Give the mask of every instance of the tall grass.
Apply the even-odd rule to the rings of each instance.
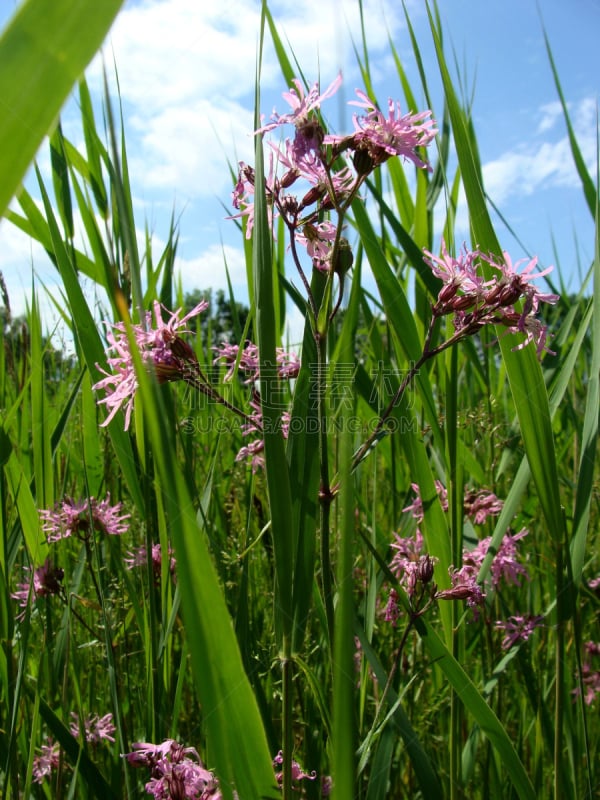
[[[43,336],[38,287],[33,286],[26,320],[12,325],[6,296],[4,348],[0,349],[0,639],[0,769],[3,797],[141,797],[152,772],[124,758],[139,742],[157,745],[173,738],[212,771],[224,798],[318,797],[396,798],[596,797],[598,789],[597,647],[598,573],[597,433],[600,354],[600,236],[582,291],[544,307],[552,348],[538,359],[533,344],[515,350],[523,336],[489,324],[447,347],[457,334],[449,316],[430,323],[441,286],[423,252],[439,252],[438,228],[454,255],[454,216],[461,186],[467,199],[473,246],[500,259],[502,250],[488,210],[470,111],[461,104],[445,56],[435,7],[429,21],[444,92],[444,108],[432,109],[439,129],[429,171],[393,158],[371,173],[359,193],[337,207],[338,228],[327,273],[304,258],[305,282],[298,278],[281,218],[273,241],[263,137],[256,136],[254,230],[245,246],[259,376],[247,381],[241,348],[230,361],[232,381],[199,327],[168,340],[187,369],[158,382],[137,346],[155,300],[174,310],[185,302],[173,278],[178,232],[174,224],[162,254],[137,239],[124,126],[106,90],[107,138],[100,133],[84,78],[77,83],[85,151],[80,153],[57,125],[50,136],[52,180],[36,171],[36,192],[17,186],[68,89],[20,83],[19,101],[41,106],[25,161],[4,166],[2,185],[19,203],[4,216],[44,247],[63,281],[60,308],[74,340],[74,357],[62,357]],[[120,410],[109,423],[96,384],[109,370],[106,333],[80,285],[83,275],[107,298],[104,318],[116,324],[138,378],[131,426]],[[292,381],[274,378],[286,310],[296,305],[306,317],[298,370]],[[486,536],[491,538],[477,577],[487,596],[474,612],[449,578]],[[427,555],[412,589],[392,565],[400,539],[414,543],[418,525]],[[72,536],[48,542],[41,514],[64,502],[82,502]],[[262,415],[263,465],[257,469],[237,457],[258,396]],[[119,5],[94,18],[88,44],[68,56],[70,83],[82,72]],[[513,581],[491,584],[507,533],[523,531]],[[31,1],[0,41],[0,52],[12,52],[14,37],[42,27],[42,12]],[[128,531],[112,536],[97,523],[91,498],[120,505]],[[270,36],[280,61],[284,89],[296,75],[266,4],[260,39]],[[570,124],[572,151],[591,214],[598,220],[598,179],[588,174]],[[535,631],[505,648],[497,622],[530,615],[539,618]],[[394,49],[403,108],[418,110],[430,77],[421,72],[421,86],[411,86]],[[479,492],[493,493],[503,504],[482,520],[469,511]],[[32,576],[50,558],[55,569],[53,591],[38,592]],[[373,101],[368,51],[364,41],[356,57]],[[44,42],[47,53],[59,52],[61,41],[48,29]],[[110,736],[91,734],[104,715],[111,715]],[[77,212],[85,230],[85,243],[75,240],[73,221]],[[7,152],[18,145],[19,130],[6,127]],[[337,292],[342,276],[346,288],[342,310],[337,313]],[[62,0],[63,12],[75,15],[82,5]],[[421,63],[419,45],[407,17],[415,58]],[[364,287],[367,266],[375,280],[373,292]],[[570,122],[555,65],[556,88]],[[256,125],[261,109],[258,64]],[[9,76],[0,58],[0,87]]]

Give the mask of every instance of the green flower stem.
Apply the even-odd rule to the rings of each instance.
[[[319,494],[320,508],[320,546],[322,590],[330,643],[333,644],[334,617],[332,568],[330,554],[330,510],[333,497],[330,484],[328,452],[326,394],[327,362],[327,336],[316,333],[317,357],[317,393],[319,428],[320,484]]]

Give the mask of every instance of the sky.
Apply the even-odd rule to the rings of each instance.
[[[260,0],[127,0],[107,38],[102,54],[113,84],[116,65],[122,101],[136,217],[140,233],[147,221],[159,251],[165,240],[173,210],[179,219],[179,245],[176,269],[186,290],[225,287],[224,256],[239,300],[246,296],[242,243],[233,223],[225,218],[231,195],[230,164],[253,160],[254,82],[260,10]],[[579,142],[591,171],[595,171],[597,105],[600,88],[600,0],[439,0],[447,58],[471,102],[487,191],[519,238],[501,223],[496,227],[502,244],[514,258],[537,254],[542,265],[555,264],[568,291],[576,291],[593,253],[594,228],[574,166],[542,33],[545,26]],[[327,117],[339,133],[351,129],[351,109],[344,105],[361,85],[353,47],[360,40],[359,0],[273,0],[269,5],[282,39],[290,45],[307,79],[328,86],[341,69],[345,81],[338,100],[327,108]],[[397,0],[362,0],[375,90],[381,105],[403,96],[387,40],[391,35],[421,107],[425,103],[402,6]],[[5,220],[0,223],[0,268],[7,283],[14,314],[22,311],[31,295],[32,277],[52,290],[58,279],[45,253]],[[424,0],[407,0],[406,5],[422,55],[435,117],[441,117],[443,104]],[[288,110],[280,96],[286,89],[272,48],[266,47],[262,72],[262,114]],[[76,146],[84,147],[76,105],[72,100],[62,112],[63,130]],[[99,99],[102,89],[102,57],[96,57],[86,72],[91,89]],[[19,2],[0,0],[0,25],[4,25]],[[468,220],[463,207],[458,214],[457,237],[468,239]],[[38,162],[49,179],[47,145],[38,154]],[[51,326],[51,303],[41,290],[40,303]]]

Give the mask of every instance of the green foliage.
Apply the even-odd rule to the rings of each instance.
[[[162,254],[137,241],[124,131],[106,95],[107,141],[98,130],[87,84],[79,82],[83,153],[56,127],[50,137],[52,181],[36,172],[42,208],[24,188],[6,218],[44,246],[63,281],[63,318],[73,338],[74,354],[67,356],[44,334],[35,286],[27,315],[13,320],[2,283],[0,363],[0,779],[5,797],[140,797],[150,774],[123,759],[136,743],[176,739],[216,772],[224,797],[322,797],[321,778],[333,775],[333,796],[341,798],[592,797],[598,781],[599,716],[587,704],[594,667],[584,643],[597,640],[598,576],[598,384],[600,349],[600,235],[588,277],[592,290],[564,296],[547,313],[553,348],[539,363],[530,347],[514,350],[518,337],[486,328],[445,349],[454,329],[432,312],[440,287],[422,255],[434,247],[434,216],[444,195],[443,229],[450,245],[459,188],[465,189],[474,239],[489,253],[500,249],[481,188],[476,136],[446,64],[438,17],[430,16],[444,94],[438,154],[431,173],[418,169],[412,182],[399,161],[390,159],[362,188],[368,197],[343,210],[353,230],[353,266],[343,275],[348,289],[342,311],[334,313],[340,276],[313,270],[302,286],[286,268],[286,230],[281,223],[274,246],[264,185],[262,141],[256,137],[255,230],[247,248],[251,309],[224,292],[201,287],[182,296],[173,282],[178,233],[174,221]],[[461,599],[445,600],[434,592],[416,613],[390,565],[400,538],[414,537],[417,522],[407,510],[417,484],[422,504],[421,528],[437,591],[451,588],[449,573],[485,537],[491,542],[478,576],[489,594],[476,615]],[[80,287],[84,275],[109,297],[104,314],[128,340],[136,373],[136,401],[129,430],[120,410],[109,425],[95,385],[109,370],[104,329]],[[204,298],[211,307],[167,340],[186,368],[158,374],[134,345],[143,315],[156,302],[188,312]],[[290,380],[275,372],[286,302],[307,315],[299,366]],[[525,530],[518,548],[529,578],[491,587],[495,555],[507,533]],[[65,500],[84,502],[73,536],[48,543],[38,513]],[[110,15],[107,9],[90,20],[95,32],[67,54],[72,84],[97,46]],[[528,614],[541,616],[542,626],[506,650],[495,621]],[[239,350],[227,366],[213,364],[216,344],[259,344],[260,376],[248,375]],[[129,530],[110,536],[89,510],[90,497],[121,504]],[[115,740],[90,741],[78,734],[75,719],[112,714]],[[18,602],[48,555],[57,569],[55,590]],[[492,491],[504,501],[501,512],[481,523],[468,513],[478,491]],[[293,64],[265,4],[263,17],[288,85]],[[63,754],[40,785],[36,780],[40,747],[52,739]],[[573,130],[569,132],[584,194],[598,219],[597,190],[583,167]],[[409,85],[397,49],[392,51],[408,105],[429,93],[424,73],[421,87]],[[36,4],[30,1],[0,44],[0,52],[25,31]],[[240,452],[253,428],[257,452],[265,464],[256,470]],[[357,52],[366,87],[373,85],[365,41]],[[84,246],[73,241],[73,214],[79,214],[85,230]],[[23,108],[41,92],[37,80],[22,88]],[[397,593],[397,625],[384,617],[392,590]],[[293,781],[292,759],[318,778]],[[23,163],[4,183],[12,193],[27,164]],[[45,46],[49,58],[63,46],[49,32]],[[279,788],[270,760],[283,749]],[[366,266],[374,277],[374,294],[365,289]],[[54,114],[66,89],[48,98]],[[415,59],[420,64],[419,46],[408,23]],[[39,139],[49,128],[41,116],[36,122]],[[455,151],[459,162],[452,173],[447,153]]]

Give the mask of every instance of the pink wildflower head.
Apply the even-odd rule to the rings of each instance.
[[[337,234],[337,227],[331,221],[326,221],[316,224],[305,224],[302,231],[298,230],[294,233],[296,241],[307,248],[307,253],[316,269],[326,272],[330,270],[331,254],[332,247]]]
[[[503,507],[503,501],[498,498],[495,494],[484,490],[476,491],[468,489],[465,493],[463,508],[466,515],[471,518],[474,524],[483,525],[489,516],[495,516],[499,514]]]
[[[39,511],[43,529],[49,543],[74,536],[84,539],[88,538],[93,531],[108,535],[122,535],[128,530],[129,526],[128,520],[130,515],[121,513],[122,506],[120,502],[114,505],[110,504],[110,495],[100,502],[94,498],[85,499],[78,502],[66,498],[52,510],[43,509]]]
[[[492,585],[497,589],[502,580],[508,585],[519,586],[522,578],[529,579],[529,574],[526,566],[519,561],[519,541],[529,534],[526,528],[515,534],[506,533],[499,546],[491,564],[490,570]],[[477,573],[482,565],[490,547],[492,537],[485,537],[472,550],[463,552],[463,563],[467,565]]]
[[[40,754],[35,756],[33,760],[32,775],[33,781],[37,783],[42,783],[47,777],[51,776],[52,772],[58,768],[60,761],[60,745],[49,737],[46,744],[40,746]]]
[[[48,557],[41,566],[32,570],[29,566],[25,566],[24,580],[19,584],[16,591],[11,594],[12,598],[18,601],[19,606],[24,610],[17,616],[18,620],[23,619],[27,610],[31,603],[39,598],[54,595],[61,595],[64,590],[62,584],[64,576],[64,570],[53,565]]]
[[[146,545],[142,545],[133,551],[130,551],[124,560],[128,569],[146,566],[148,562],[148,551]],[[162,553],[162,549],[160,543],[154,543],[151,549],[151,557],[152,569],[155,581],[160,581],[162,570],[162,564],[163,560]],[[172,548],[168,547],[169,569],[171,575],[175,575],[176,562]]]
[[[588,586],[593,592],[598,593],[600,594],[600,576],[596,576],[598,577],[593,578],[588,581]]]
[[[416,496],[413,502],[402,509],[403,513],[410,512],[412,517],[418,522],[422,522],[424,518],[424,514],[423,505],[420,492],[420,486],[416,483],[412,483],[411,486],[416,495]],[[448,493],[442,482],[436,479],[435,481],[435,485],[442,508],[444,511],[448,511]]]
[[[213,774],[203,766],[196,750],[190,747],[185,747],[174,740],[169,739],[159,745],[144,743],[133,743],[133,751],[124,756],[130,765],[137,767],[147,767],[151,772],[151,778],[145,787],[146,791],[158,800],[196,800],[220,797],[217,780]]]
[[[154,323],[151,312],[146,312],[145,324],[132,325],[132,333],[142,361],[148,370],[153,371],[160,383],[179,380],[187,380],[193,383],[197,376],[198,362],[193,350],[180,336],[187,330],[185,326],[189,319],[207,309],[209,305],[207,301],[202,301],[185,315],[181,316],[181,309],[174,311],[165,323],[162,318],[161,304],[154,301]],[[110,411],[101,426],[108,425],[121,407],[125,409],[125,430],[129,427],[138,382],[129,339],[123,322],[107,324],[108,357],[109,373],[97,364],[98,369],[105,377],[93,385],[93,390],[105,390],[107,394],[97,402],[105,405]]]
[[[592,705],[597,697],[600,693],[600,672],[595,661],[600,655],[600,643],[589,641],[584,644],[585,658],[582,665],[581,675],[578,680],[578,684],[572,691],[575,700],[580,694],[582,684],[584,693],[583,698],[586,705]]]
[[[296,761],[292,760],[292,781],[308,780],[312,781],[316,779],[316,772],[306,773]],[[283,763],[283,755],[281,750],[273,760],[273,766],[276,771]],[[282,785],[283,775],[281,771],[276,772],[276,779],[279,785]]]
[[[319,135],[313,130],[318,118],[312,113],[319,109],[323,101],[336,93],[342,82],[341,72],[324,92],[320,93],[319,85],[316,81],[306,94],[302,82],[298,79],[293,79],[294,86],[287,92],[283,93],[283,97],[293,110],[289,114],[279,115],[274,111],[272,117],[273,121],[259,128],[256,133],[265,133],[285,124],[293,124],[303,138],[310,140]]]
[[[364,91],[356,89],[359,100],[350,103],[362,108],[365,114],[353,116],[355,132],[347,137],[333,136],[325,137],[325,142],[335,145],[340,151],[350,149],[354,151],[354,165],[359,174],[367,174],[394,155],[414,163],[417,167],[431,169],[426,162],[417,154],[417,147],[429,145],[438,132],[429,110],[415,114],[409,113],[402,115],[399,102],[388,100],[388,113],[387,117],[382,113]]]
[[[94,746],[104,741],[115,743],[114,735],[116,731],[111,712],[101,717],[95,715],[91,715],[81,719],[75,712],[71,712],[70,733],[76,738],[83,737],[87,743]]]
[[[515,644],[528,641],[535,629],[543,625],[544,619],[542,615],[535,616],[531,615],[513,615],[505,621],[497,621],[494,627],[505,632],[501,644],[502,649],[508,650]]]
[[[559,299],[557,295],[542,291],[533,285],[532,281],[548,274],[552,267],[536,272],[537,258],[525,259],[514,264],[506,251],[501,260],[477,250],[469,251],[465,245],[457,257],[449,256],[445,241],[441,241],[441,257],[424,250],[424,260],[443,284],[432,310],[435,317],[454,313],[454,325],[458,335],[465,336],[475,334],[485,325],[503,325],[510,333],[525,334],[524,340],[513,349],[518,350],[533,341],[539,358],[547,349],[547,329],[535,316],[541,303],[555,304]],[[486,279],[483,274],[484,261],[493,272],[492,277]],[[522,309],[517,311],[514,304],[522,300]],[[519,273],[518,268],[525,260],[527,264]]]
[[[391,622],[395,626],[400,615],[399,597],[396,589],[392,588],[389,593],[388,598],[384,612],[384,618],[387,622]]]
[[[436,595],[436,599],[451,600],[466,600],[469,607],[473,607],[483,605],[485,598],[485,594],[482,588],[477,582],[477,576],[475,571],[469,565],[465,565],[458,569],[450,565],[449,572],[452,586],[448,589],[438,591]]]

